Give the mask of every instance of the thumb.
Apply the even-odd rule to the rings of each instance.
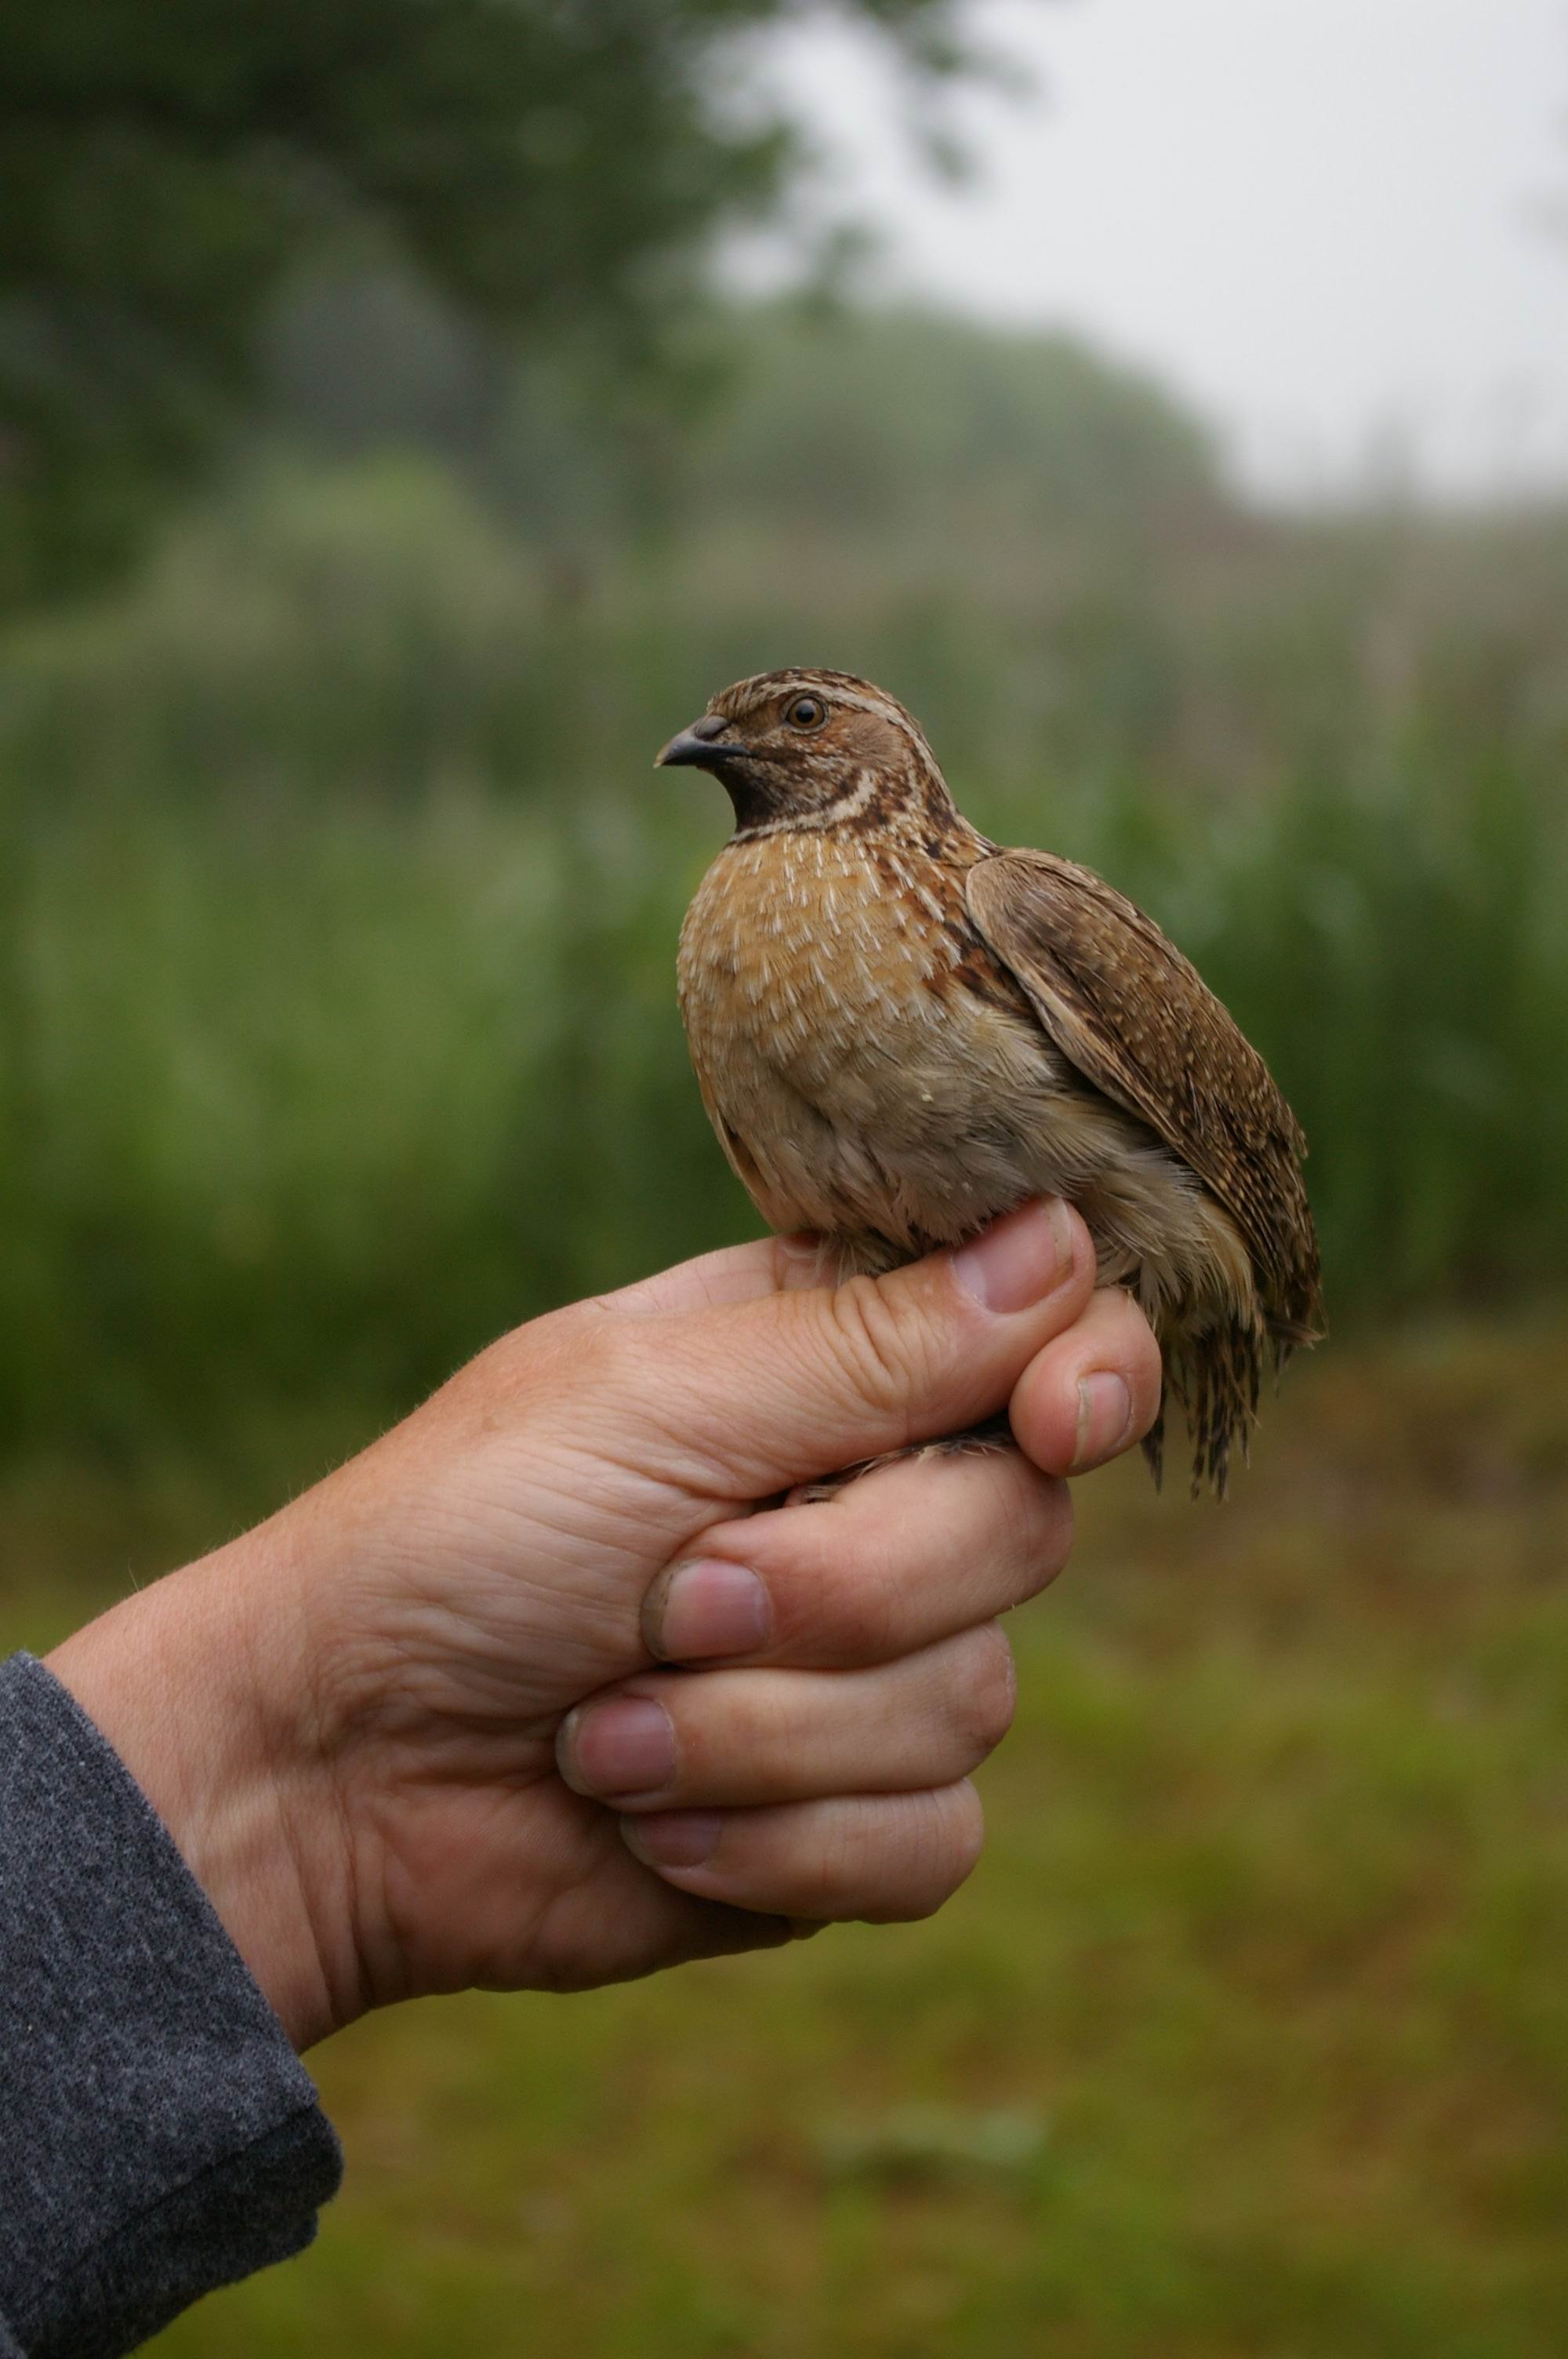
[[[622,1367],[642,1398],[623,1402],[633,1423],[640,1407],[663,1438],[679,1437],[683,1459],[696,1449],[707,1464],[709,1486],[731,1496],[761,1496],[876,1455],[966,1429],[1000,1410],[1035,1353],[1082,1313],[1095,1285],[1096,1256],[1085,1224],[1065,1201],[1049,1198],[1025,1205],[968,1244],[875,1278],[856,1277],[838,1287],[801,1287],[799,1262],[760,1249],[746,1276],[772,1276],[750,1300],[708,1300],[702,1309],[671,1308],[633,1322],[633,1354]]]

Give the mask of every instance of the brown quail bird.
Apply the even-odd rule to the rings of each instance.
[[[1152,1321],[1194,1442],[1194,1495],[1206,1480],[1223,1496],[1233,1445],[1246,1446],[1266,1355],[1277,1365],[1323,1332],[1317,1245],[1299,1168],[1305,1140],[1264,1063],[1195,971],[1145,915],[1088,869],[1047,853],[998,847],[958,813],[922,732],[903,705],[863,679],[830,670],[782,670],[730,686],[657,759],[710,770],[730,794],[737,828],[707,873],[684,922],[678,968],[681,1009],[704,1102],[724,1151],[762,1215],[775,1231],[815,1230],[837,1254],[838,1274],[875,1273],[961,1239],[1033,1194],[1059,1192],[1077,1206],[1095,1239],[1100,1281],[1128,1287]],[[1159,1481],[1164,1409],[1143,1449]]]

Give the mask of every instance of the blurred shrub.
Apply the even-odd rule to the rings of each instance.
[[[80,590],[136,551],[176,487],[219,457],[262,406],[270,316],[285,297],[367,275],[402,286],[470,365],[402,373],[416,415],[449,430],[474,405],[452,395],[498,375],[515,335],[547,352],[589,342],[614,378],[656,383],[663,347],[704,304],[705,266],[718,233],[777,212],[813,157],[765,75],[743,71],[764,35],[796,14],[784,0],[308,0],[215,7],[169,0],[150,10],[124,0],[0,0],[0,607]],[[842,0],[894,53],[917,89],[965,73],[976,63],[948,0]],[[377,389],[391,385],[412,340],[383,309],[358,328],[378,353]]]
[[[802,526],[873,535],[883,552],[998,533],[1008,542],[1076,527],[1146,536],[1222,506],[1217,458],[1207,431],[1163,389],[1063,336],[990,331],[918,310],[812,314],[783,307],[752,314],[738,353],[733,399],[708,425],[688,465],[688,496],[702,526],[794,536]]]

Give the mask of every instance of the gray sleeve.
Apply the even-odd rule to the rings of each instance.
[[[282,2028],[149,1803],[95,1726],[39,1662],[21,1654],[0,1664],[0,2359],[115,2359],[204,2293],[300,2250],[315,2234],[317,2207],[335,2191],[342,2169],[338,2144]]]

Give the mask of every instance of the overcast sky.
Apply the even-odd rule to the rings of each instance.
[[[887,277],[997,319],[1069,325],[1167,376],[1227,430],[1238,463],[1252,480],[1279,492],[1335,491],[1364,481],[1403,448],[1423,481],[1450,494],[1568,485],[1568,220],[1555,243],[1543,223],[1554,201],[1568,218],[1568,0],[980,0],[974,16],[993,44],[1028,60],[1043,89],[1033,102],[966,101],[960,114],[984,160],[979,184],[953,196],[922,177],[897,126],[896,93],[870,45],[817,27],[792,37],[779,64],[803,114],[845,158],[837,194],[878,218],[888,236]]]

